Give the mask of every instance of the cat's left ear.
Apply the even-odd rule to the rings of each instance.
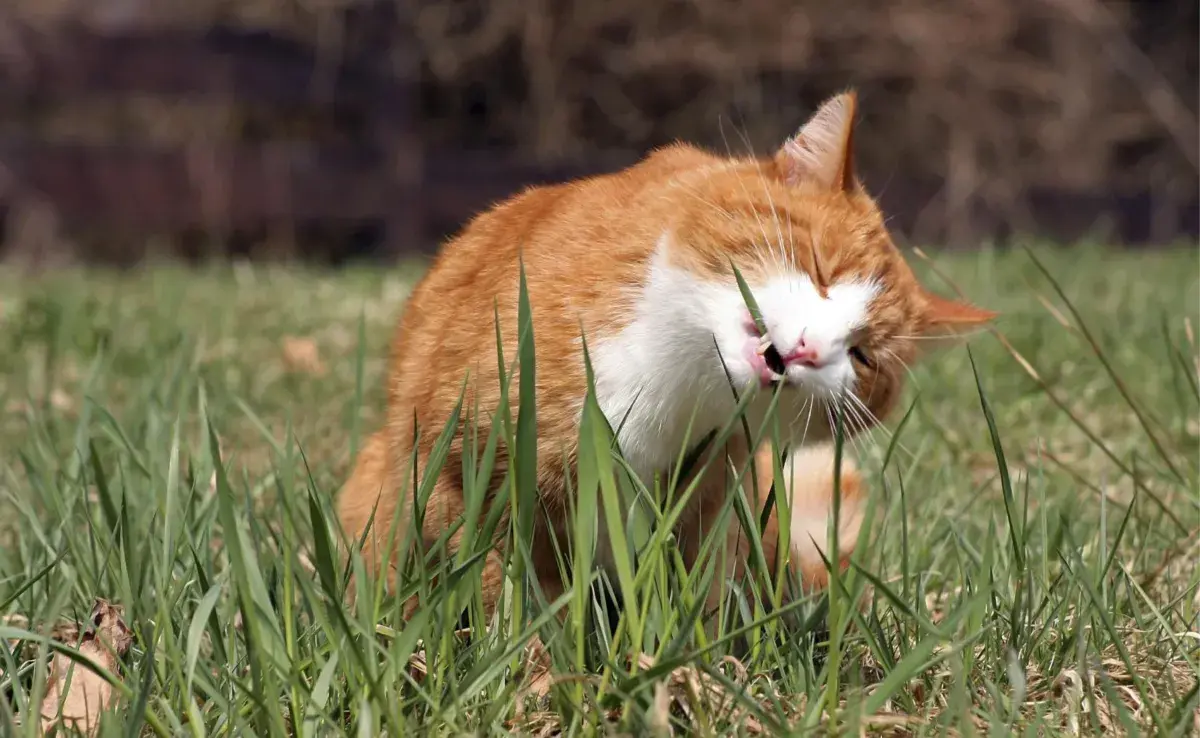
[[[923,291],[922,298],[924,304],[921,333],[928,338],[939,338],[952,340],[981,327],[997,317],[998,313],[963,302],[948,299],[927,291]]]
[[[853,166],[853,144],[854,120],[857,108],[856,93],[852,90],[827,99],[799,131],[781,147],[774,157],[784,179],[792,186],[807,181],[814,182],[828,189],[848,192],[856,188]]]

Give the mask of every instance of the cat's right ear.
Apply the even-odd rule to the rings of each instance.
[[[856,108],[856,93],[851,90],[826,100],[812,117],[776,153],[775,160],[785,180],[794,185],[805,181],[812,182],[833,190],[850,191],[856,187],[853,168],[853,137]]]
[[[982,328],[998,317],[999,313],[963,302],[942,297],[930,291],[922,289],[922,301],[924,305],[919,331],[925,338],[932,339],[937,343],[951,343]]]

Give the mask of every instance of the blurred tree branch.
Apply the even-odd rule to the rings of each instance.
[[[948,240],[971,230],[978,209],[1015,224],[1031,221],[1022,194],[1032,188],[1125,193],[1151,192],[1180,200],[1196,200],[1200,149],[1195,99],[1199,14],[1194,4],[1119,0],[836,0],[488,0],[197,0],[183,5],[142,0],[12,0],[5,11],[26,25],[244,26],[303,41],[324,55],[373,63],[399,55],[416,58],[422,76],[418,133],[431,147],[509,149],[525,159],[558,160],[614,149],[639,151],[680,138],[718,149],[767,151],[792,132],[823,96],[852,85],[860,89],[864,127],[858,159],[868,179],[936,182],[943,190],[927,212],[925,237]],[[293,132],[297,124],[242,110],[202,110],[200,105],[136,102],[117,112],[77,106],[37,119],[48,129],[83,135],[80,127],[125,128],[119,135],[213,140]],[[19,68],[22,54],[0,26],[0,55]]]

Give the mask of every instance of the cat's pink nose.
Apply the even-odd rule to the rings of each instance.
[[[812,368],[819,368],[826,363],[826,354],[817,347],[814,342],[806,340],[802,337],[798,343],[790,352],[780,355],[786,366],[796,364]]]

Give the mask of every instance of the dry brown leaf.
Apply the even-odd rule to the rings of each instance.
[[[428,669],[426,653],[424,649],[420,650],[412,654],[409,659],[409,673],[412,678],[419,683],[423,682],[428,673]]]
[[[740,733],[758,735],[765,732],[764,727],[753,717],[745,713],[745,709],[737,706],[734,698],[720,682],[691,665],[676,667],[660,682],[666,686],[669,703],[674,703],[690,721],[696,720],[696,708],[702,706],[707,713],[721,715],[738,726]],[[744,683],[747,673],[743,665],[737,660],[727,656],[722,661],[732,666],[735,673],[734,682]],[[639,669],[646,670],[655,666],[654,656],[643,653],[638,656]]]
[[[79,628],[77,624],[64,622],[55,625],[49,630],[49,637],[53,640],[60,643],[75,643],[79,637]],[[26,630],[31,630],[30,621],[24,616],[19,614],[13,614],[1,617],[0,621],[4,626]],[[37,650],[27,643],[21,654],[22,659],[33,658],[32,651]],[[7,644],[10,649],[14,648],[20,643],[20,639],[8,639]]]
[[[928,718],[919,716],[913,716],[897,714],[875,714],[861,717],[861,727],[869,730],[871,735],[900,737],[913,735],[916,728],[928,723]]]
[[[418,646],[416,650],[409,658],[409,672],[413,679],[421,683],[428,674],[428,667],[426,653],[426,649],[423,641],[418,641]],[[454,631],[454,637],[461,640],[467,639],[472,634],[472,629],[468,628],[461,628]]]
[[[671,700],[666,681],[661,679],[655,686],[654,698],[652,704],[649,717],[649,725],[651,733],[657,736],[670,736],[674,734],[670,720],[670,708]]]
[[[321,359],[318,347],[315,341],[311,338],[290,336],[283,339],[282,349],[284,362],[289,371],[318,375],[322,375],[327,371]]]
[[[93,735],[97,731],[101,715],[113,699],[113,687],[104,678],[61,653],[56,653],[51,664],[47,685],[47,692],[41,706],[41,728],[44,733],[60,723],[65,728]],[[77,650],[112,673],[116,673],[118,661],[131,647],[132,633],[123,621],[121,608],[98,598],[91,613],[89,625],[78,640]]]

